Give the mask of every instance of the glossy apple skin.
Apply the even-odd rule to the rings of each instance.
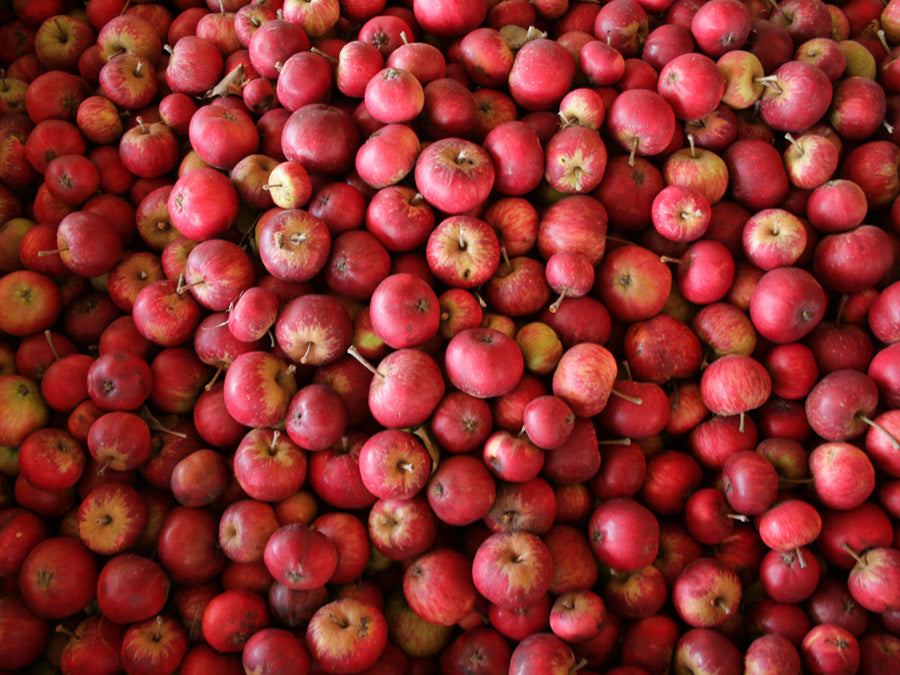
[[[606,501],[595,509],[591,516],[588,533],[593,548],[600,561],[614,569],[626,572],[636,571],[655,559],[658,551],[659,523],[651,511],[639,503],[629,498],[615,498]]]

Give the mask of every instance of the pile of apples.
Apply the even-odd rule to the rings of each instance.
[[[900,671],[900,0],[610,0],[604,3],[561,0],[11,0],[0,18],[0,672],[146,675],[330,673],[560,674],[869,675]]]

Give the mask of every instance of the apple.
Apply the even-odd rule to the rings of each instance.
[[[406,431],[388,429],[374,434],[365,442],[360,450],[359,464],[361,477],[368,490],[379,499],[408,499],[419,493],[427,482],[432,470],[432,460],[426,448],[417,437]]]
[[[452,626],[460,621],[471,612],[475,605],[476,597],[475,585],[472,580],[472,567],[467,556],[451,549],[435,548],[412,561],[405,571],[403,581],[403,593],[413,612],[426,622],[443,626]]]
[[[518,346],[512,338],[494,329],[473,328],[462,331],[452,338],[448,344],[445,359],[445,365],[450,381],[463,392],[479,398],[493,398],[509,392],[520,380],[524,371],[524,359]]]
[[[140,622],[155,616],[161,612],[168,598],[169,588],[169,581],[160,565],[152,560],[133,553],[122,553],[109,559],[100,571],[97,583],[97,603],[104,617],[118,624],[123,625]]]
[[[819,282],[805,269],[797,267],[784,267],[767,271],[757,284],[751,297],[750,310],[750,317],[761,336],[775,343],[782,344],[798,341],[810,332],[822,319],[827,302],[824,290]]]
[[[803,638],[799,648],[804,667],[812,673],[841,672],[854,672],[858,669],[860,657],[858,640],[845,628],[832,624],[820,624],[811,628]]]
[[[613,569],[623,572],[630,572],[640,569],[654,560],[658,551],[659,523],[651,511],[631,498],[612,498],[597,506],[591,515],[588,534],[591,545],[599,560]]]
[[[414,175],[416,188],[431,205],[449,214],[463,213],[484,202],[494,185],[495,171],[490,155],[480,146],[470,141],[453,136],[434,141],[421,151],[416,161]]]
[[[736,572],[714,558],[702,557],[689,564],[676,579],[672,591],[672,598],[679,616],[690,625],[696,628],[710,628],[722,625],[736,612],[742,596],[740,580]]]
[[[314,662],[319,663],[328,672],[350,672],[363,670],[375,664],[387,644],[387,622],[382,612],[372,606],[351,598],[343,598],[326,603],[313,614],[306,630],[306,643]]]
[[[619,94],[608,109],[606,124],[615,142],[620,148],[629,152],[629,165],[633,165],[635,156],[651,156],[659,154],[670,144],[675,132],[675,114],[668,102],[657,92],[645,89],[629,89]],[[613,0],[618,4],[636,4],[629,0]]]
[[[673,660],[674,668],[678,671],[700,673],[737,673],[742,671],[742,655],[735,644],[728,637],[713,629],[702,627],[696,627],[684,633],[679,639],[675,646]]]
[[[61,619],[75,614],[83,609],[96,598],[99,567],[95,556],[79,539],[69,536],[58,536],[45,539],[34,546],[23,562],[19,575],[19,590],[28,608],[38,616],[48,619]]]

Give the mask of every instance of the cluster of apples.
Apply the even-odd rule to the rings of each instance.
[[[900,0],[771,0],[400,0],[13,0],[0,18],[0,671],[83,674],[525,673],[854,675],[900,671],[900,45]]]

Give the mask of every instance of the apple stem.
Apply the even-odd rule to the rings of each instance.
[[[805,559],[802,552],[802,550],[799,546],[795,548],[795,554],[800,565],[800,567],[805,569],[807,566]]]
[[[512,272],[513,270],[508,254],[505,247],[501,247],[501,254],[504,261],[507,267],[509,272]]]
[[[849,297],[848,293],[843,293],[840,298],[837,310],[835,322],[837,324],[841,324],[842,314]]]
[[[686,220],[692,218],[700,217],[703,213],[698,209],[693,212],[686,212],[684,211],[680,212],[680,218]]]
[[[628,395],[613,388],[610,393],[618,397],[635,405],[642,405],[642,400],[641,398]]]
[[[791,18],[787,16],[774,0],[769,0],[769,2],[772,6],[774,10],[775,10],[785,18],[790,24]]]
[[[860,419],[867,424],[881,432],[887,436],[894,451],[900,450],[900,441],[879,423],[871,419],[865,415],[860,415]]]
[[[167,44],[163,46],[163,51],[167,52],[170,56],[174,55],[174,51],[171,45]]]
[[[876,35],[880,43],[885,50],[886,54],[890,56],[891,48],[888,44],[886,38],[885,31],[879,28],[876,32]],[[878,26],[878,22],[873,20],[873,25]]]
[[[487,304],[486,302],[478,291],[476,291],[473,293],[480,307],[483,309],[487,308]]]
[[[408,37],[406,33],[406,31],[401,31],[400,36],[402,41],[404,45],[408,45],[409,44]]]
[[[797,152],[801,154],[801,155],[805,154],[802,148],[792,135],[790,133],[786,133],[784,137],[788,140]]]
[[[622,238],[607,234],[605,237],[606,240],[614,242],[625,245],[632,245],[633,242]]]
[[[637,148],[639,144],[639,138],[635,136],[632,140],[628,162],[629,167],[633,167]]]
[[[569,673],[573,673],[578,671],[588,665],[588,660],[583,657],[569,670]]]
[[[281,435],[281,430],[273,430],[273,433],[271,441],[269,445],[269,449],[270,455],[275,455],[276,453],[275,449],[278,441]]]
[[[282,184],[265,184],[261,187],[264,191],[268,191],[272,188],[277,188],[285,186]]]
[[[406,461],[402,461],[397,464],[397,468],[402,471],[407,472],[412,472],[414,466],[410,462]]]
[[[338,63],[338,60],[334,57],[322,51],[315,47],[311,47],[310,51],[323,57],[330,63],[334,65]]]
[[[157,627],[156,632],[154,636],[154,641],[159,641],[162,636],[162,628],[163,620],[161,615],[158,615],[156,619]]]
[[[777,83],[777,79],[778,79],[776,75],[769,75],[771,76],[760,77],[755,79],[755,82],[759,82],[765,87],[769,88],[776,92],[780,94],[784,92],[782,89]]]
[[[663,255],[659,257],[660,262],[667,263],[674,263],[681,264],[685,261],[683,259],[675,258],[668,256]]]
[[[157,418],[150,412],[149,408],[146,405],[141,408],[141,416],[147,423],[149,428],[153,431],[157,431],[169,434],[181,438],[187,438],[187,434],[182,432],[178,432],[168,428]]]
[[[894,126],[885,120],[882,120],[882,124],[889,134],[893,134],[894,132]]]
[[[687,138],[689,145],[692,159],[696,159],[696,150],[694,140],[694,134],[687,134]]]
[[[54,250],[45,250],[37,252],[38,257],[43,257],[64,252],[70,249],[67,247]]]
[[[372,373],[377,376],[382,377],[384,376],[364,358],[358,351],[355,345],[350,345],[347,350],[350,355],[358,361]]]
[[[216,371],[211,379],[204,387],[205,391],[210,391],[227,365],[223,362],[220,362]]]
[[[64,625],[61,624],[56,626],[55,632],[60,633],[72,639],[79,640],[80,638],[74,632]]]
[[[178,295],[182,295],[191,288],[205,283],[205,280],[201,280],[187,284],[183,284],[184,278],[183,274],[180,275],[178,284],[176,288],[176,292]]]
[[[148,133],[148,131],[145,126],[143,122],[143,120],[141,116],[137,116],[136,121],[140,128],[142,134],[144,134]]]
[[[290,243],[294,245],[297,245],[302,243],[308,238],[306,233],[302,233],[300,234],[296,234],[292,235],[289,239]]]
[[[729,519],[736,520],[742,522],[749,522],[749,518],[746,515],[734,513],[728,513],[724,516]]]
[[[431,475],[433,475],[437,469],[440,457],[440,450],[429,433],[425,425],[419,425],[412,430],[412,433],[420,439],[425,447],[432,461]]]
[[[598,440],[598,445],[618,445],[631,446],[631,438],[620,438],[618,439],[608,439]]]
[[[113,461],[113,458],[110,457],[97,471],[97,475],[100,476],[104,475],[106,470],[107,470]]]
[[[867,565],[863,559],[845,542],[841,544],[841,548],[851,556],[856,562],[858,564],[864,567],[867,567]]]
[[[48,329],[45,329],[44,334],[47,341],[52,354],[55,360],[59,360],[60,357],[55,347],[52,336],[52,332]]]
[[[564,299],[567,295],[567,290],[563,289],[559,296],[548,308],[551,313],[555,313],[558,311],[559,307]]]
[[[458,236],[458,245],[461,250],[466,250],[465,231],[465,227],[460,225]]]
[[[304,353],[300,359],[300,364],[306,364],[311,350],[314,345],[313,341],[307,341],[306,345],[306,349]]]
[[[739,415],[739,425],[738,429],[739,433],[744,433],[745,414],[742,410]]]
[[[221,13],[224,16],[226,13],[224,4],[224,0],[219,0],[219,5]]]

